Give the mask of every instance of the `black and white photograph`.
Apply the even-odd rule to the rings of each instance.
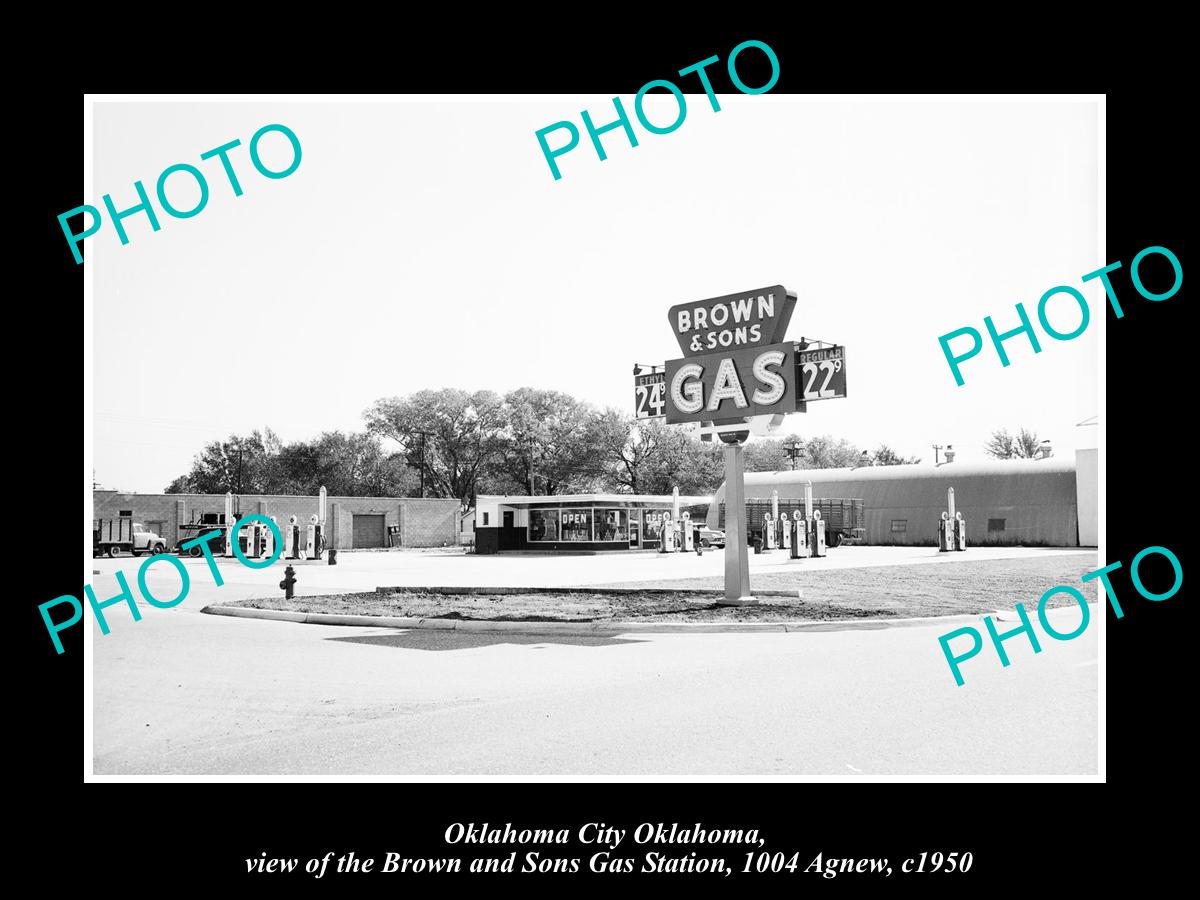
[[[768,44],[753,41],[699,70],[678,59],[630,95],[88,96],[84,205],[61,216],[63,257],[85,259],[88,587],[41,607],[47,645],[82,630],[89,701],[85,737],[88,780],[293,778],[871,781],[1013,778],[1103,781],[1099,643],[1105,619],[1104,360],[1106,313],[1169,293],[1179,260],[1164,246],[1105,270],[1103,96],[798,95],[771,90],[780,62]],[[1175,559],[1156,551],[1140,563],[1148,579]]]

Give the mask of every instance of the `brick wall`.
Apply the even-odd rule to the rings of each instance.
[[[459,501],[451,499],[349,497],[327,497],[327,546],[343,549],[353,549],[353,513],[385,515],[385,525],[401,525],[401,547],[432,547],[455,544]],[[201,494],[136,494],[102,490],[93,492],[93,518],[113,518],[123,510],[132,510],[134,522],[156,521],[165,523],[163,536],[172,548],[179,539],[179,526],[198,519],[202,513],[224,513],[226,496]],[[282,527],[293,514],[303,526],[318,509],[318,498],[313,496],[257,495],[236,495],[234,509],[243,514],[258,513],[274,517]]]
[[[407,498],[401,502],[401,537],[403,546],[422,547],[453,546],[457,541],[458,514],[461,508],[457,501],[452,500]]]

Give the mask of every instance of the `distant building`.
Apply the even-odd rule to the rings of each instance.
[[[329,496],[326,527],[327,546],[341,550],[389,547],[436,547],[454,545],[457,540],[457,520],[461,505],[457,499],[357,497]],[[225,513],[225,494],[145,494],[95,490],[93,494],[93,517],[107,518],[127,515],[166,539],[169,547],[174,548],[179,539],[179,526],[199,520],[203,513]],[[272,516],[282,527],[293,514],[304,525],[318,510],[318,497],[311,496],[242,494],[234,496],[236,513],[244,515],[256,513]]]
[[[811,482],[814,498],[862,498],[867,544],[936,544],[938,520],[947,507],[947,488],[954,487],[956,506],[967,522],[968,544],[1074,546],[1098,546],[1098,511],[1097,450],[1078,450],[1074,461],[1061,457],[931,465],[877,466],[746,473],[746,500],[769,500],[776,490],[781,500],[804,498],[805,482]],[[715,494],[706,521],[714,529],[723,522],[724,484]]]

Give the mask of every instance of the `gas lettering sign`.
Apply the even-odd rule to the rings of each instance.
[[[797,372],[795,343],[786,342],[777,344],[667,361],[666,366],[666,420],[668,424],[705,421],[793,412],[797,410]]]

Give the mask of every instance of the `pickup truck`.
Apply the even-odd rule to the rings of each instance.
[[[126,550],[136,556],[144,554],[160,554],[166,552],[166,541],[160,536],[148,530],[140,523],[136,523],[130,518],[113,518],[93,520],[93,555],[115,557]]]

